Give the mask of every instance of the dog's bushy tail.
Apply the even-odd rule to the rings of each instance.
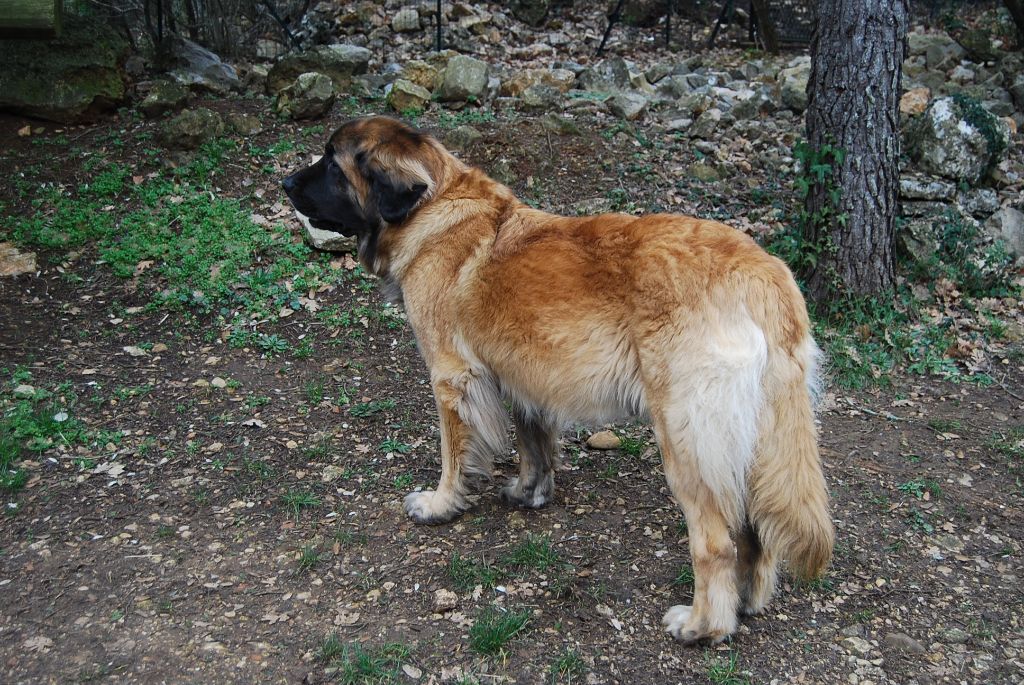
[[[830,562],[834,541],[834,530],[829,511],[827,490],[818,450],[812,403],[816,392],[818,350],[811,336],[807,334],[791,352],[771,344],[764,379],[764,402],[754,459],[748,479],[747,515],[764,548],[778,559],[785,561],[793,575],[803,579],[813,578],[824,572]]]

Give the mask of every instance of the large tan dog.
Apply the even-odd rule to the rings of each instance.
[[[282,183],[294,206],[316,226],[357,236],[361,263],[399,292],[430,373],[440,419],[442,474],[437,490],[409,493],[404,503],[409,516],[422,523],[447,522],[467,508],[467,475],[491,475],[492,456],[506,449],[507,416],[503,401],[511,403],[520,460],[520,475],[503,487],[502,496],[514,505],[543,507],[553,496],[558,428],[568,420],[601,423],[639,415],[651,417],[668,482],[687,519],[695,579],[693,606],[673,606],[663,617],[668,631],[683,642],[721,641],[737,629],[737,615],[761,612],[773,594],[780,561],[802,578],[820,574],[829,562],[834,536],[816,441],[811,398],[817,352],[802,297],[787,267],[742,233],[720,223],[681,216],[608,214],[574,219],[556,216],[524,206],[507,188],[454,158],[434,139],[388,117],[369,117],[348,122],[331,136],[322,159]]]

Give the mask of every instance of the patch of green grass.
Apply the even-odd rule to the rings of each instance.
[[[738,669],[738,655],[736,651],[730,651],[726,657],[713,656],[710,652],[705,652],[705,661],[707,665],[707,674],[709,681],[715,685],[750,685],[750,679]]]
[[[384,685],[400,682],[401,667],[410,658],[411,650],[401,643],[386,643],[377,647],[367,647],[357,643],[342,643],[335,634],[331,634],[322,642],[318,653],[321,659],[334,669],[334,679],[343,685]]]
[[[322,502],[312,493],[303,491],[289,490],[281,499],[284,505],[294,516],[297,521],[303,509],[319,507]]]
[[[359,533],[343,529],[339,529],[334,533],[334,538],[341,546],[364,546],[368,544],[369,540],[368,536],[364,533]]]
[[[634,457],[640,457],[644,452],[646,448],[646,442],[637,438],[629,436],[620,436],[620,443],[619,450],[625,454]]]
[[[305,457],[310,461],[324,461],[329,457],[332,445],[330,434],[319,434],[314,439],[310,445],[305,448],[303,452]]]
[[[325,382],[321,379],[306,382],[305,393],[307,402],[312,406],[317,406],[324,400],[325,386]]]
[[[684,565],[671,583],[674,586],[680,586],[693,587],[695,579],[694,571],[691,565]]]
[[[559,564],[560,560],[557,552],[552,548],[550,536],[528,534],[525,540],[515,546],[501,558],[502,565],[515,569],[530,569],[540,571]]]
[[[394,488],[399,491],[404,491],[409,489],[412,485],[414,480],[412,474],[402,474],[394,478]]]
[[[585,677],[586,671],[585,662],[576,651],[567,648],[549,668],[551,685],[563,684],[570,685],[583,682]]]
[[[510,641],[526,629],[531,615],[529,610],[512,611],[490,606],[481,612],[469,632],[470,647],[475,651],[486,656],[493,656],[502,654]]]
[[[456,551],[452,556],[446,568],[446,572],[456,589],[462,591],[470,591],[478,585],[488,589],[492,588],[500,582],[502,575],[501,571],[481,562],[462,556]]]
[[[945,419],[937,418],[928,420],[927,425],[933,429],[945,433],[955,432],[964,430],[962,422],[956,419]]]
[[[309,571],[316,567],[322,560],[324,556],[314,545],[305,545],[300,553],[297,562],[297,574],[301,574]]]

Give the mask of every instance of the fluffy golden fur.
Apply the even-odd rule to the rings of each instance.
[[[801,578],[820,574],[829,563],[834,536],[818,452],[812,405],[817,349],[810,333],[805,304],[788,268],[739,231],[716,222],[675,215],[560,217],[526,207],[505,187],[453,157],[436,140],[387,117],[371,117],[348,122],[332,135],[322,161],[287,178],[284,185],[295,206],[316,225],[357,235],[363,265],[392,285],[400,296],[428,367],[440,419],[442,476],[436,490],[408,494],[404,508],[414,520],[431,524],[451,520],[467,507],[468,476],[490,475],[492,457],[506,449],[507,417],[504,402],[511,404],[521,462],[520,474],[502,489],[502,497],[517,506],[542,507],[553,495],[558,428],[569,420],[600,423],[638,415],[650,417],[662,455],[667,481],[687,520],[695,579],[693,606],[670,607],[663,620],[668,631],[683,642],[721,641],[736,630],[738,615],[761,612],[775,591],[777,565],[783,561]]]

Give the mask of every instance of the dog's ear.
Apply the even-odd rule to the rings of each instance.
[[[355,156],[357,164],[364,176],[369,181],[371,194],[381,219],[390,224],[398,224],[405,220],[416,204],[428,189],[428,184],[415,180],[402,179],[398,174],[399,165],[392,165],[395,169],[384,170],[369,162],[367,153],[361,152]]]
[[[415,183],[411,185],[398,181],[387,174],[377,170],[370,170],[371,187],[380,216],[389,224],[398,224],[405,220],[413,208],[427,189],[427,185],[422,183]]]

